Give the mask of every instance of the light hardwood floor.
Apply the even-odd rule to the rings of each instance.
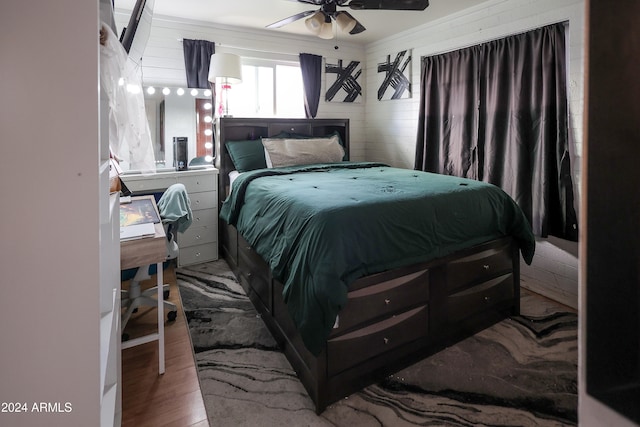
[[[188,329],[181,305],[176,283],[174,266],[164,269],[164,282],[171,284],[169,300],[178,305],[178,316],[175,322],[165,322],[165,374],[158,375],[158,342],[152,342],[124,350],[122,354],[122,427],[166,426],[187,427],[209,427],[197,375]],[[131,338],[156,331],[156,310],[151,308],[142,308],[130,320],[125,330]],[[150,280],[144,283],[143,288],[154,285],[156,279],[154,275]],[[122,286],[126,288],[126,281]]]

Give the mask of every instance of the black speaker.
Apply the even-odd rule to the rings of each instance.
[[[177,171],[183,171],[188,169],[188,137],[173,137],[173,146],[174,162],[174,166]]]

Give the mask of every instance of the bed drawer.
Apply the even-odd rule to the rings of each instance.
[[[471,284],[481,282],[498,275],[503,274],[512,270],[511,251],[511,246],[508,241],[504,243],[476,254],[461,258],[448,263],[446,268],[447,286],[448,293],[452,293],[461,288],[467,287]]]
[[[494,309],[499,309],[502,303],[511,301],[514,296],[514,279],[512,273],[508,273],[489,280],[480,284],[452,294],[446,298],[446,311],[448,314],[448,322],[454,323],[472,315]]]
[[[329,340],[327,344],[327,368],[329,376],[337,374],[366,360],[384,353],[419,338],[427,335],[428,327],[428,306],[422,306],[360,329]]]
[[[249,288],[253,292],[257,295],[262,303],[269,312],[272,312],[271,301],[271,284],[264,279],[271,276],[268,267],[261,258],[248,244],[241,236],[239,236],[238,247],[238,264],[240,271],[240,280],[244,282],[245,289]]]
[[[333,329],[332,336],[336,335],[353,328],[359,324],[366,323],[376,318],[386,317],[394,313],[405,311],[409,308],[424,304],[428,302],[429,270],[426,269],[372,286],[349,292],[347,304],[338,317],[338,327]]]

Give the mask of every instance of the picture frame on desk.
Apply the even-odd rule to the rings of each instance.
[[[124,227],[129,226],[147,223],[159,223],[161,220],[157,210],[151,199],[147,198],[134,198],[129,202],[120,204],[120,227]]]

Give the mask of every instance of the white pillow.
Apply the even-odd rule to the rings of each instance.
[[[233,186],[233,184],[236,178],[241,175],[241,172],[239,172],[236,170],[231,170],[233,171],[229,172],[229,194],[231,193]]]
[[[265,149],[265,158],[268,168],[319,163],[328,163],[341,162],[344,157],[344,149],[340,144],[337,136],[326,138],[288,139],[276,138],[263,138],[262,142]]]

